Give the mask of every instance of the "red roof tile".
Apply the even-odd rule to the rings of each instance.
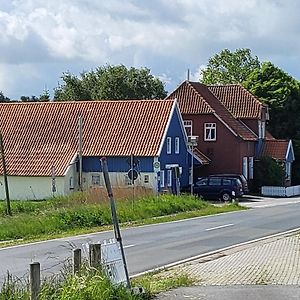
[[[255,134],[247,127],[242,123],[235,119],[233,115],[229,111],[210,91],[207,86],[198,82],[191,82],[185,81],[172,93],[166,99],[176,98],[179,104],[180,110],[183,114],[206,114],[211,113],[217,115],[234,133],[242,138],[241,139],[254,141],[258,139]]]
[[[55,166],[56,176],[62,176],[78,149],[78,119],[81,115],[83,119],[83,156],[128,156],[133,153],[138,156],[156,156],[175,101],[144,100],[140,101],[128,101],[53,102],[43,103],[18,103],[0,104],[0,129],[3,135],[8,174],[22,176],[51,176],[51,167]],[[4,173],[0,163],[0,174]]]
[[[289,144],[289,140],[266,140],[264,143],[264,145],[262,151],[262,156],[268,156],[273,158],[277,160],[285,160],[288,149]]]
[[[242,86],[238,84],[233,84],[229,85],[216,85],[208,86],[209,89],[224,105],[233,115],[235,118],[246,119],[259,119],[261,115],[261,111],[264,104],[259,101],[258,99]]]

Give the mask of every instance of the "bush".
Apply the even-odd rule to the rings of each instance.
[[[282,186],[284,182],[285,174],[285,172],[282,166],[273,159],[270,157],[264,157],[259,161],[255,162],[254,167],[254,183],[253,187],[255,192],[259,192],[261,187],[264,186]]]

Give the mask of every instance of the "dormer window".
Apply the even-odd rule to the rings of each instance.
[[[186,132],[186,133],[188,137],[191,136],[192,136],[192,120],[184,120],[184,125]]]
[[[204,126],[204,141],[216,141],[216,123],[205,123]]]

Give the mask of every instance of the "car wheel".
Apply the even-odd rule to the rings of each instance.
[[[227,202],[225,201],[230,201],[231,199],[231,195],[227,192],[223,192],[221,196],[221,200]]]

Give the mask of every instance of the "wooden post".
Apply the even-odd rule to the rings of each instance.
[[[6,208],[7,214],[11,216],[12,215],[11,210],[9,194],[8,182],[7,175],[6,165],[5,158],[4,149],[2,133],[0,131],[0,151],[2,159],[2,163],[3,173],[5,189],[6,197],[7,206]]]
[[[40,285],[40,263],[36,262],[30,264],[30,280],[31,296],[30,300],[37,300],[39,299]]]
[[[81,249],[74,249],[73,252],[73,273],[74,275],[80,271],[81,265]]]
[[[89,247],[89,259],[90,267],[96,268],[100,266],[101,262],[101,244],[90,244]]]

